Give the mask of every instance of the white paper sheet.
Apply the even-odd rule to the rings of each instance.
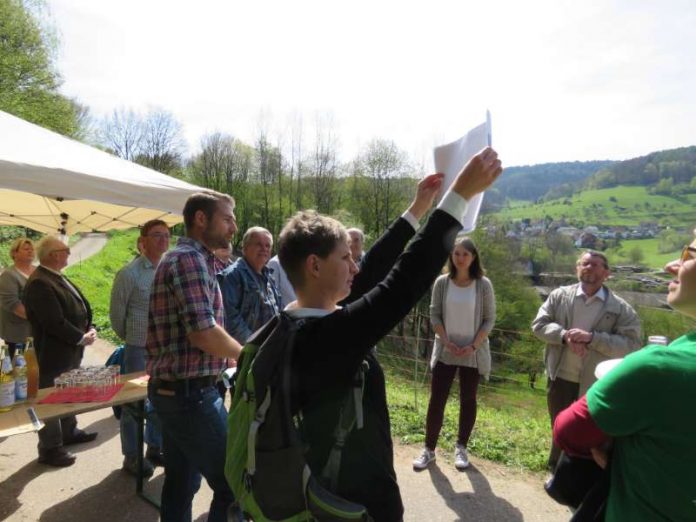
[[[455,179],[457,175],[472,156],[487,146],[492,145],[492,138],[490,112],[487,112],[486,121],[470,130],[461,138],[454,142],[434,148],[434,162],[436,171],[445,174],[443,186],[449,188]],[[483,198],[483,192],[470,200],[462,220],[463,232],[469,233],[475,229],[477,219]]]

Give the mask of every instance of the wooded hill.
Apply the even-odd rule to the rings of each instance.
[[[606,189],[621,186],[645,186],[648,193],[678,197],[691,193],[696,193],[696,181],[692,182],[696,177],[696,146],[654,152],[644,156],[622,161],[597,161],[550,163],[506,168],[504,175],[493,190],[486,196],[487,210],[492,211],[502,208],[507,200],[516,200],[540,202],[549,202],[556,199],[570,197],[584,190]]]

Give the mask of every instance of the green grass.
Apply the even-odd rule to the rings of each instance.
[[[660,253],[658,250],[658,238],[648,239],[622,240],[620,247],[608,249],[606,252],[609,258],[611,264],[620,264],[629,263],[629,253],[633,248],[638,247],[642,250],[644,257],[640,264],[656,270],[662,269],[666,263],[679,257],[681,251],[680,249],[667,253]]]
[[[93,310],[93,320],[99,330],[99,336],[116,344],[120,344],[122,342],[110,327],[109,310],[111,289],[115,275],[120,269],[134,258],[137,253],[136,247],[137,229],[121,232],[113,232],[109,234],[109,240],[103,250],[94,256],[65,270],[65,274],[78,285],[80,289],[88,300]]]
[[[479,386],[477,419],[468,448],[473,455],[520,469],[532,471],[544,471],[551,437],[544,388],[533,390],[523,385],[512,383],[489,383]],[[392,434],[404,443],[422,445],[424,441],[424,428],[429,396],[429,385],[405,377],[402,371],[391,368],[386,358],[381,358],[385,363],[385,371],[387,378],[387,391],[392,427]],[[444,421],[438,444],[446,458],[452,453],[457,436],[458,410],[457,386],[453,385],[453,391],[446,408]]]
[[[568,198],[562,198],[538,204],[515,201],[496,214],[503,220],[517,220],[525,218],[540,219],[548,215],[555,219],[565,218],[577,222],[581,221],[586,225],[617,225],[633,226],[643,221],[657,221],[663,224],[670,223],[675,224],[696,223],[696,194],[688,194],[685,202],[666,196],[649,194],[643,186],[620,186],[607,189],[582,191]],[[610,201],[612,197],[617,201]]]

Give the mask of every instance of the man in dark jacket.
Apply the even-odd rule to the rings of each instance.
[[[25,289],[24,302],[34,338],[39,363],[40,375],[39,384],[41,388],[53,386],[54,379],[64,372],[80,366],[85,346],[91,345],[96,339],[96,332],[91,325],[92,317],[90,305],[79,289],[60,272],[67,266],[70,249],[56,237],[45,237],[37,247],[40,265],[29,278]],[[69,466],[75,462],[75,456],[63,447],[67,445],[93,441],[98,434],[78,430],[75,416],[47,421],[45,427],[39,431],[39,462],[58,467]]]

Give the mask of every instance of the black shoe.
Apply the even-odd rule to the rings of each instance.
[[[152,446],[148,446],[145,456],[146,459],[150,461],[150,463],[156,466],[164,467],[165,463],[164,456],[159,447]]]
[[[59,448],[54,448],[47,450],[41,450],[39,454],[38,462],[55,467],[65,467],[73,465],[76,459],[76,456],[60,446]]]
[[[71,436],[63,440],[63,445],[66,446],[90,442],[96,439],[98,434],[95,432],[90,433],[83,431],[77,431]]]

